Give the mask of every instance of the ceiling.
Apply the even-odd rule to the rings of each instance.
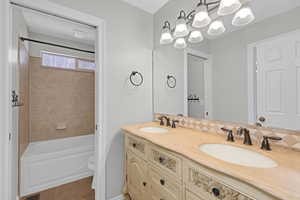
[[[49,15],[35,11],[27,9],[22,9],[23,13],[29,32],[37,33],[46,35],[67,40],[90,45],[94,45],[96,29],[90,26],[78,23],[72,21],[57,17]]]
[[[165,5],[169,0],[122,0],[125,2],[131,5],[139,8],[143,10],[152,14],[156,13],[159,9]]]

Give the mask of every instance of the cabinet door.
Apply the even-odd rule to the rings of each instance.
[[[205,200],[203,199],[198,196],[187,190],[185,192],[185,200]]]
[[[148,189],[147,174],[147,164],[140,158],[133,153],[129,151],[127,153],[127,178],[128,192],[132,200],[146,200],[147,198]]]

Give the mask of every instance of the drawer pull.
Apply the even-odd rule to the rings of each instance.
[[[213,188],[212,191],[213,195],[217,197],[220,195],[220,190],[217,188]]]
[[[135,149],[136,147],[136,143],[133,143],[132,145]]]
[[[161,179],[160,182],[161,185],[165,185],[165,180]]]
[[[148,184],[145,182],[143,182],[143,186],[146,186]]]
[[[159,157],[159,162],[162,164],[165,160],[165,158],[161,157]]]

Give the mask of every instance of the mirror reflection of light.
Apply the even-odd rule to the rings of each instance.
[[[232,21],[232,24],[235,26],[243,26],[247,25],[253,21],[254,21],[255,17],[251,9],[252,8],[247,7],[243,7],[245,8],[240,9],[235,15]]]

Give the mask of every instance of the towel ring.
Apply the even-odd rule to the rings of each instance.
[[[176,86],[176,78],[174,76],[170,75],[168,75],[167,78],[167,84],[169,88],[175,88]],[[173,85],[172,83],[173,81]]]
[[[135,86],[141,86],[143,83],[143,77],[141,73],[137,71],[133,71],[130,76],[130,80],[131,84],[133,84]],[[135,76],[138,75],[140,76],[140,82],[139,83],[135,83],[132,78]]]

